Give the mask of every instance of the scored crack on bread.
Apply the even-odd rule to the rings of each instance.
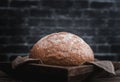
[[[35,43],[30,51],[30,53],[29,57],[32,58],[39,59],[45,64],[53,65],[68,66],[80,65],[87,61],[93,61],[94,59],[94,54],[91,48],[90,47],[83,39],[76,35],[71,33],[65,32],[59,32],[57,33],[53,33],[46,36],[42,38],[36,43]]]

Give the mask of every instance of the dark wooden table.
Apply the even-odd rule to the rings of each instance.
[[[42,81],[33,81],[29,80],[29,81],[21,79],[15,78],[15,77],[11,75],[10,76],[8,72],[12,70],[9,68],[9,65],[5,65],[6,69],[5,67],[5,71],[4,69],[1,69],[5,66],[3,65],[4,66],[0,67],[1,68],[0,71],[0,82],[44,82]],[[114,65],[116,73],[116,76],[114,76],[110,78],[105,77],[103,78],[95,78],[91,80],[93,81],[87,80],[87,82],[120,82],[120,63],[119,62],[115,62]],[[80,82],[78,81],[71,81],[74,82]],[[7,68],[9,70],[6,70]],[[85,81],[84,80],[84,82],[85,82]]]

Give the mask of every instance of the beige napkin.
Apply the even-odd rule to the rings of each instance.
[[[97,67],[98,68],[102,69],[103,70],[108,73],[115,75],[116,75],[115,72],[115,70],[112,62],[107,60],[108,61],[102,60],[104,61],[98,60],[93,62],[88,62],[85,64],[91,64]]]
[[[111,61],[102,61],[96,60],[98,61],[91,62],[87,62],[84,64],[88,64],[93,65],[99,69],[102,69],[103,71],[108,73],[111,74],[115,75],[115,72],[114,67]],[[23,57],[19,56],[12,62],[12,68],[14,69],[19,66],[23,64],[30,63],[36,63],[41,64],[42,62],[40,60],[36,59],[29,58],[28,56]],[[97,71],[98,71],[98,70],[97,69]]]
[[[37,59],[34,59],[30,58],[27,56],[23,57],[19,56],[13,61],[12,62],[12,68],[14,69],[19,66],[24,64],[31,63],[41,63],[41,61]]]

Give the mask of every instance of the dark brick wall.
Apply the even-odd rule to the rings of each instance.
[[[65,31],[73,33],[78,35],[84,39],[92,48],[94,50],[95,56],[96,58],[103,59],[116,60],[120,60],[120,8],[120,0],[0,0],[0,59],[1,61],[8,60],[8,58],[14,55],[26,55],[30,54],[28,53],[31,48],[36,41],[37,41],[42,37],[46,35],[54,32]]]

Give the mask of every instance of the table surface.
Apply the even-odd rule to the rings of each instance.
[[[118,70],[116,70],[116,74],[118,74],[114,77],[110,78],[106,78],[94,79],[93,82],[120,82],[120,69]],[[0,70],[0,82],[28,82],[26,81],[15,79],[9,76],[4,72]],[[33,82],[32,80],[31,82]],[[35,80],[35,82],[36,82],[36,81]]]
[[[117,65],[115,67],[118,66],[119,68],[118,68],[115,71],[116,72],[116,75],[110,78],[106,77],[103,78],[103,77],[102,78],[96,78],[92,80],[92,82],[120,82],[120,64]],[[0,70],[0,82],[28,82],[28,81],[20,80],[20,79],[16,79],[10,76],[1,70]],[[35,81],[35,82],[41,82],[41,81]],[[29,82],[34,82],[34,81],[29,81]],[[118,65],[119,65],[119,66]],[[87,82],[88,82],[88,81]]]

